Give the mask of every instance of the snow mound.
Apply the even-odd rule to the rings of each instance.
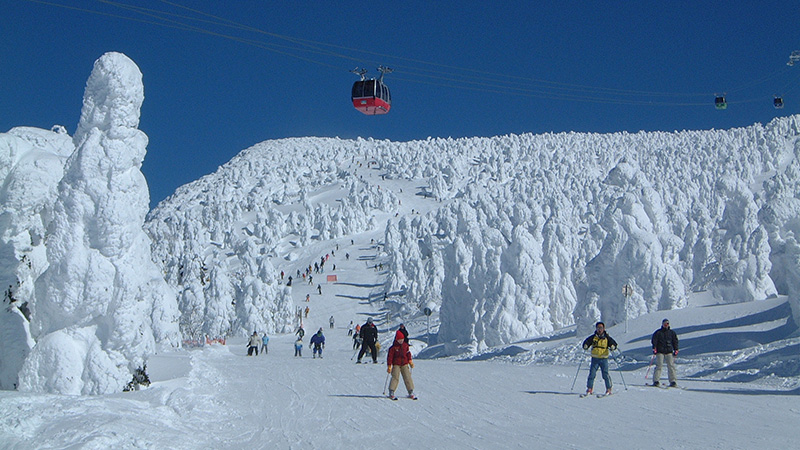
[[[178,346],[177,317],[174,292],[166,284],[150,256],[150,241],[142,228],[148,205],[147,184],[139,169],[146,152],[147,136],[137,128],[143,93],[140,71],[130,59],[120,53],[107,53],[98,60],[87,83],[80,123],[74,139],[76,149],[66,162],[48,228],[47,251],[48,268],[36,281],[30,328],[36,342],[20,371],[20,388],[27,391],[96,394],[119,391],[135,369],[143,364],[145,356],[156,351],[156,343]]]

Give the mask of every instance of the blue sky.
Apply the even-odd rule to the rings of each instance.
[[[83,91],[94,61],[106,51],[122,51],[137,63],[144,75],[145,95],[140,128],[151,138],[143,169],[149,184],[153,206],[180,186],[213,171],[243,149],[265,140],[299,136],[364,137],[402,141],[440,137],[496,136],[509,133],[659,131],[740,127],[800,112],[800,65],[786,67],[790,52],[800,49],[800,3],[795,1],[595,2],[579,1],[389,1],[359,2],[242,0],[238,1],[167,1],[18,0],[3,2],[0,60],[0,133],[16,126],[50,127],[61,123],[73,134],[79,119]],[[359,65],[373,72],[380,63],[396,70],[385,79],[393,94],[392,112],[384,116],[366,117],[352,108],[349,97],[351,84],[358,78],[348,71]],[[725,93],[730,106],[724,111],[714,110],[714,95]],[[782,95],[787,107],[778,111],[771,106],[774,93]]]

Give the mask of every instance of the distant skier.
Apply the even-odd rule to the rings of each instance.
[[[305,314],[305,318],[307,318],[310,311],[310,308],[307,306],[304,311]]]
[[[258,349],[260,344],[260,340],[258,335],[256,331],[254,331],[249,340],[248,345],[247,356],[253,356],[253,354],[258,355]]]
[[[301,324],[295,334],[298,336],[300,340],[302,340],[304,336],[305,332],[303,327]]]
[[[358,354],[357,363],[361,363],[361,360],[368,347],[370,349],[373,363],[377,364],[377,351],[376,344],[378,337],[378,332],[377,328],[374,324],[372,319],[370,316],[365,324],[361,327],[360,336],[362,340],[361,349]]]
[[[299,337],[295,342],[294,347],[295,345],[295,357],[302,357],[302,353],[303,343],[302,341]]]
[[[321,292],[321,286],[322,285],[318,284],[317,288],[319,295],[323,294]]]
[[[292,278],[293,280],[292,276],[289,276],[288,279],[287,286],[292,286]]]
[[[348,336],[351,336],[353,334],[353,330],[354,326],[353,325],[353,321],[351,320],[349,325],[348,328]]]
[[[399,383],[399,379],[401,375],[408,393],[408,398],[416,399],[414,392],[414,384],[411,375],[411,370],[414,366],[408,343],[405,341],[405,336],[401,330],[397,330],[393,344],[389,349],[387,353],[387,373],[391,373],[391,381],[389,385],[389,397],[394,400],[396,399],[395,395],[395,391]]]
[[[334,327],[334,316],[331,316],[329,320],[329,324],[331,329],[335,328]]]
[[[617,342],[606,333],[603,322],[597,322],[595,333],[588,337],[583,343],[583,350],[591,349],[591,361],[588,379],[587,380],[587,388],[586,395],[593,393],[593,386],[597,370],[600,369],[605,383],[606,391],[606,395],[611,394],[612,388],[612,382],[608,370],[608,364],[609,350],[614,351],[617,347]]]
[[[354,349],[358,348],[361,344],[363,340],[361,338],[358,332],[357,332],[353,334],[353,349]]]
[[[312,357],[315,358],[318,353],[321,359],[322,357],[322,351],[325,345],[325,338],[323,334],[323,330],[321,327],[316,334],[311,337],[309,345],[313,347],[312,350]]]
[[[262,337],[262,345],[261,350],[264,355],[268,354],[268,346],[269,338],[265,332]]]
[[[407,343],[409,342],[408,339],[409,334],[405,326],[401,323],[398,328],[398,331],[402,332],[404,336],[405,342]]]
[[[653,333],[651,340],[653,352],[656,358],[656,367],[653,376],[653,386],[660,386],[660,378],[664,361],[666,360],[668,369],[669,387],[677,387],[677,377],[676,372],[675,357],[678,353],[678,338],[676,332],[670,328],[670,324],[668,319],[663,319],[661,327]]]

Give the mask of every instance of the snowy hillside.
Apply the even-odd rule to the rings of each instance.
[[[0,389],[63,394],[106,394],[120,391],[150,356],[195,340],[240,338],[256,330],[280,335],[294,331],[307,295],[364,300],[393,328],[401,321],[421,325],[425,306],[433,310],[424,357],[484,358],[551,335],[585,335],[599,319],[611,326],[691,305],[700,297],[704,304],[758,304],[779,298],[794,306],[800,298],[800,246],[795,237],[800,230],[799,116],[787,117],[741,129],[655,133],[511,135],[488,138],[436,139],[399,143],[369,139],[298,138],[264,142],[245,150],[214,173],[186,185],[147,214],[147,185],[140,171],[148,140],[138,126],[144,88],[139,68],[125,55],[110,52],[97,61],[87,83],[78,129],[71,138],[61,125],[50,131],[20,127],[0,135],[0,202],[0,282],[7,284],[0,322]],[[620,288],[630,284],[633,295],[625,301]],[[324,309],[335,313],[343,304],[332,302]],[[793,330],[774,339],[792,339]]]
[[[796,394],[800,394],[800,342],[795,313],[785,298],[718,306],[691,306],[703,299],[690,297],[690,306],[682,310],[648,314],[619,325],[608,332],[620,342],[621,360],[611,363],[614,395],[602,399],[577,397],[585,389],[588,361],[571,329],[497,348],[474,357],[430,359],[424,355],[438,350],[426,347],[425,320],[407,321],[416,362],[413,374],[418,401],[401,398],[396,402],[386,399],[386,364],[354,364],[355,352],[347,329],[351,320],[362,324],[366,317],[375,317],[385,348],[400,319],[385,322],[387,307],[380,299],[369,300],[385,275],[363,266],[380,255],[366,237],[343,244],[329,262],[337,262],[336,272],[349,282],[323,283],[323,295],[308,283],[293,286],[293,301],[311,308],[304,327],[312,332],[322,327],[327,340],[322,359],[312,359],[306,347],[302,357],[293,357],[293,334],[271,336],[268,353],[247,358],[244,338],[231,338],[225,346],[217,344],[154,355],[147,360],[151,386],[140,391],[97,396],[71,396],[0,391],[0,409],[10,412],[0,422],[0,441],[8,448],[260,448],[350,448],[368,446],[384,448],[598,448],[728,449],[791,448],[796,438],[796,425],[800,415]],[[669,317],[681,340],[677,379],[683,389],[661,389],[644,386],[652,381],[653,371],[649,365],[649,338],[664,316]],[[298,256],[310,258],[317,253],[300,251]],[[328,319],[335,316],[335,328],[329,328]],[[600,422],[586,419],[598,416],[608,418]]]
[[[168,281],[178,289],[183,335],[245,335],[252,327],[284,332],[290,324],[291,305],[277,281],[281,270],[295,277],[313,261],[297,259],[297,249],[326,242],[347,242],[351,236],[374,232],[387,277],[381,290],[389,295],[395,313],[414,315],[430,301],[441,311],[440,342],[455,342],[452,352],[471,352],[541,335],[575,323],[585,333],[599,318],[611,324],[652,312],[685,307],[690,292],[709,291],[718,304],[761,300],[783,294],[796,297],[797,263],[788,260],[797,247],[793,237],[797,213],[798,117],[791,117],[736,130],[599,135],[575,133],[406,142],[305,138],[268,141],[249,148],[214,173],[180,189],[148,215],[147,228]],[[630,284],[634,292],[625,310],[620,287]]]

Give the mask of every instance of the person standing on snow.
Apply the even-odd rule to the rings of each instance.
[[[414,390],[414,384],[411,375],[411,370],[414,366],[408,343],[405,341],[405,336],[401,330],[397,330],[394,341],[387,353],[387,373],[391,373],[391,381],[389,385],[389,398],[396,400],[395,391],[399,383],[399,379],[401,375],[408,393],[408,398],[415,399]]]
[[[374,324],[371,316],[361,328],[359,335],[362,340],[361,349],[358,354],[357,363],[361,364],[361,360],[368,347],[370,349],[373,363],[377,364],[377,351],[376,344],[378,337],[378,332],[377,328]]]
[[[302,357],[302,349],[303,345],[302,341],[299,337],[295,342],[295,357]]]
[[[331,329],[335,328],[334,327],[334,316],[331,316],[329,320],[329,324]]]
[[[299,337],[300,340],[302,340],[304,336],[305,332],[302,325],[301,324],[295,334]]]
[[[317,352],[322,359],[322,351],[325,345],[325,338],[321,327],[316,334],[311,337],[310,342],[310,346],[313,346],[312,353],[313,353],[312,357],[316,359]]]
[[[670,328],[670,324],[668,319],[663,319],[661,328],[655,331],[651,338],[652,348],[656,358],[656,367],[653,376],[653,386],[660,386],[660,378],[664,362],[666,359],[668,370],[669,387],[677,387],[677,380],[675,358],[678,353],[678,338],[676,332]]]
[[[260,339],[255,330],[249,339],[247,355],[252,357],[254,352],[256,357],[258,354],[258,350],[260,343]]]
[[[348,336],[352,336],[353,332],[354,324],[352,320],[351,320],[349,325],[348,328]]]
[[[583,343],[583,350],[591,349],[591,361],[588,379],[587,380],[587,388],[586,395],[593,393],[593,386],[597,370],[600,369],[605,383],[606,391],[606,395],[611,394],[612,384],[608,369],[608,359],[610,352],[617,348],[617,343],[606,333],[603,322],[597,322],[595,333],[587,338]]]
[[[264,355],[268,354],[268,346],[269,338],[266,334],[266,332],[265,332],[262,337],[262,345],[261,350]]]

